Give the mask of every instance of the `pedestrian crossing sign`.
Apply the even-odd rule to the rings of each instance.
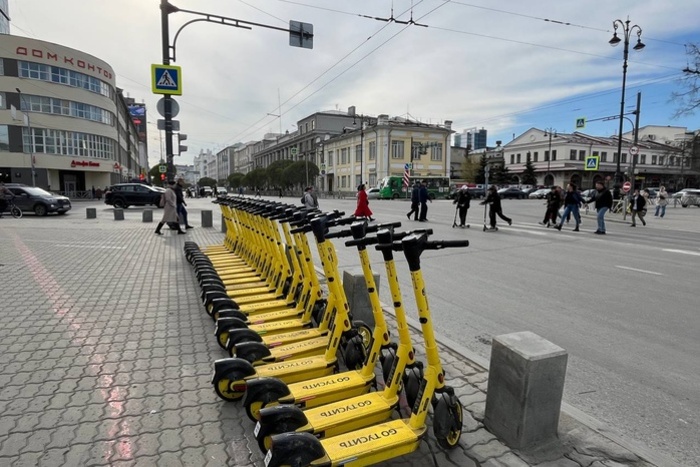
[[[181,67],[157,64],[151,64],[151,72],[152,92],[157,94],[182,95],[182,80]]]
[[[585,161],[585,170],[588,171],[595,171],[599,170],[599,156],[586,156]]]

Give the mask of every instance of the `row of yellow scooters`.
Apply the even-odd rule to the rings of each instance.
[[[290,205],[248,198],[218,199],[227,230],[223,244],[200,249],[194,242],[185,243],[185,253],[197,276],[205,309],[216,321],[216,339],[231,357],[215,361],[213,383],[217,395],[227,401],[242,400],[248,416],[256,423],[253,432],[265,456],[265,466],[368,466],[416,451],[427,430],[426,419],[431,406],[434,436],[440,446],[448,450],[458,445],[462,429],[462,407],[452,388],[447,386],[436,345],[421,267],[421,255],[425,250],[468,246],[468,241],[429,241],[432,230],[394,231],[401,223],[375,224],[336,212],[324,213]],[[375,329],[353,319],[340,279],[337,255],[331,238],[351,237],[344,245],[357,248],[372,308]],[[425,347],[426,365],[415,359],[394,261],[394,252],[402,252],[409,267]],[[398,343],[391,340],[370,266],[369,245],[382,254],[398,328]],[[307,234],[314,236],[328,291],[324,299],[314,264]],[[411,411],[408,417],[402,418],[399,404],[402,393]]]

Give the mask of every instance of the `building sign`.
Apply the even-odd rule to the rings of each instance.
[[[99,167],[100,163],[99,162],[87,161],[82,161],[72,160],[70,165],[72,168],[79,167]]]
[[[113,73],[109,70],[102,68],[101,66],[95,65],[87,61],[48,50],[43,50],[39,48],[30,48],[22,46],[18,46],[16,49],[16,55],[20,55],[28,57],[32,57],[67,65],[86,71],[92,72],[98,76],[113,80]]]
[[[128,106],[128,110],[132,120],[136,128],[138,136],[139,141],[146,142],[147,137],[146,132],[147,125],[146,124],[146,109],[145,104],[134,103]]]

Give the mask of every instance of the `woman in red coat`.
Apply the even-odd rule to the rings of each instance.
[[[371,216],[373,214],[369,207],[369,203],[367,194],[365,190],[365,185],[361,183],[358,187],[357,200],[357,207],[354,213],[354,217],[363,217],[367,218],[371,221],[375,221]]]

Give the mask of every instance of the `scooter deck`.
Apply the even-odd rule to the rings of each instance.
[[[241,305],[246,304],[252,304],[262,302],[269,303],[270,301],[283,300],[284,297],[277,293],[271,292],[262,293],[253,295],[242,296],[236,295],[239,293],[235,291],[227,291],[227,295],[232,298],[236,299],[237,304]],[[286,303],[286,299],[284,302]]]
[[[267,334],[261,335],[263,343],[268,347],[272,348],[294,342],[317,338],[318,337],[327,336],[329,330],[322,330],[318,328],[303,328],[296,330],[290,330],[289,326],[285,329],[283,328],[279,328],[280,332],[269,331]],[[275,324],[278,322],[273,322],[271,323],[264,323],[267,324]]]
[[[399,400],[397,395],[390,400],[386,399],[382,392],[372,392],[318,407],[303,411],[309,425],[300,428],[295,431],[311,431],[316,434],[325,437],[330,437],[356,430],[383,422],[389,419]]]
[[[304,358],[284,361],[255,367],[256,374],[246,379],[250,379],[258,377],[272,377],[277,378],[286,383],[294,383],[323,376],[328,375],[333,373],[337,364],[336,360],[329,361],[323,356],[313,356]]]
[[[286,320],[284,321],[299,319],[304,313],[304,309],[294,308],[288,308],[286,309],[279,310],[257,313],[252,313],[248,315],[248,321],[250,325],[262,324],[269,322]],[[307,319],[306,323],[311,323]]]
[[[273,311],[282,309],[286,308],[295,307],[295,301],[290,302],[284,299],[280,299],[278,300],[274,300],[266,301],[255,303],[239,303],[239,308],[245,313],[252,312],[258,310]]]
[[[244,285],[250,288],[250,284],[258,282],[266,283],[260,276],[259,274],[248,274],[243,277],[221,275],[219,276],[225,286],[236,285]]]
[[[264,286],[254,287],[234,289],[230,289],[226,286],[226,292],[229,297],[238,297],[242,298],[251,295],[259,295],[271,293],[275,291],[276,287]]]
[[[255,278],[258,280],[248,282],[240,283],[232,282],[233,280],[225,281],[221,281],[224,285],[227,291],[245,290],[251,288],[267,288],[268,291],[275,289],[266,282],[258,279],[260,278]]]
[[[279,404],[295,404],[301,408],[306,409],[325,405],[339,400],[357,396],[369,392],[375,378],[373,373],[369,380],[362,376],[359,371],[353,370],[288,385],[289,395],[279,399]]]
[[[333,466],[365,466],[396,458],[415,451],[426,432],[425,425],[418,430],[411,429],[405,420],[399,419],[371,426],[321,440],[321,444]]]
[[[324,354],[328,345],[329,336],[316,337],[318,338],[302,340],[295,342],[277,346],[270,349],[270,355],[263,358],[253,363],[254,365],[270,364],[270,363],[302,358],[315,355],[320,355]]]

